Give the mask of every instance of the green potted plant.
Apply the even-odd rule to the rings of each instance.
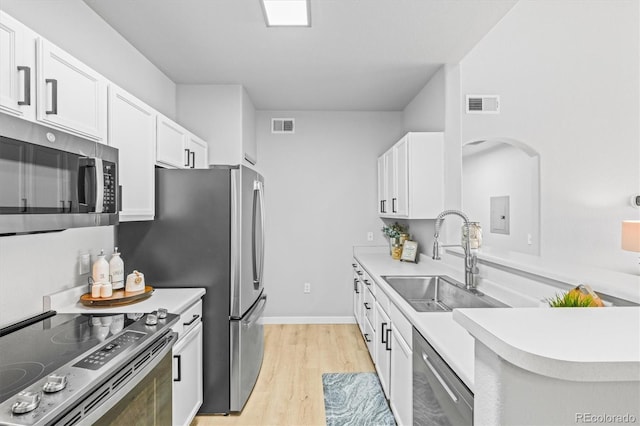
[[[408,226],[396,222],[390,225],[386,225],[381,228],[382,232],[389,238],[390,252],[392,252],[393,246],[400,246],[403,242],[409,238],[408,230]]]

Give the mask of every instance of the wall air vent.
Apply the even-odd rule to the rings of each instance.
[[[295,133],[295,120],[292,118],[272,118],[271,123],[271,129],[272,133]]]
[[[466,95],[466,113],[487,113],[498,114],[500,111],[500,99],[499,95]]]

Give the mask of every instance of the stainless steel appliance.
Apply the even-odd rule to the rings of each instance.
[[[424,426],[429,425],[446,426],[473,425],[473,418],[474,397],[472,392],[466,387],[462,381],[419,332],[414,327],[413,332],[413,419],[414,425]]]
[[[262,318],[266,303],[263,280],[264,250],[264,180],[258,173],[244,166],[213,166],[202,170],[178,170],[156,169],[156,219],[152,222],[129,222],[118,225],[118,245],[127,264],[145,273],[145,281],[156,287],[206,287],[206,293],[203,300],[204,377],[203,404],[198,412],[203,414],[241,411],[254,386],[262,364],[264,345],[264,336]]]
[[[178,319],[177,315],[169,314],[159,319],[156,312],[149,314],[88,315],[80,314],[58,314],[51,311],[32,319],[0,330],[0,425],[40,425],[57,424],[69,426],[79,424],[151,424],[155,421],[164,424],[171,424],[172,373],[171,350],[177,335],[169,329]]]
[[[118,174],[118,149],[48,128],[44,126],[4,114],[0,114],[0,200],[0,234],[11,234],[60,230],[75,227],[114,225],[118,223],[119,197]]]

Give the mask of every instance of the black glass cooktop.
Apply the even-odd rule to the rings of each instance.
[[[116,334],[134,322],[143,314],[95,315],[75,314],[58,314],[0,337],[0,402],[4,401],[39,379],[51,373],[68,362],[99,345],[106,339]]]

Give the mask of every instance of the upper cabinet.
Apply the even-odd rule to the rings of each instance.
[[[186,152],[188,156],[189,163],[188,167],[198,169],[208,168],[208,146],[206,142],[196,136],[192,134],[187,134],[187,145]]]
[[[67,132],[74,133],[99,142],[106,143],[107,123],[107,80],[95,71],[61,49],[46,40],[39,39],[37,57],[37,120],[43,123]]]
[[[119,149],[119,182],[121,186],[121,195],[122,199],[120,215],[120,221],[143,220],[153,220],[155,208],[154,201],[154,177],[156,134],[156,111],[127,92],[112,84],[109,88],[109,103],[108,108],[109,126],[109,145]]]
[[[208,146],[206,142],[194,135],[184,128],[166,117],[159,114],[157,120],[157,134],[156,161],[158,165],[170,168],[208,168]]]
[[[35,63],[36,35],[28,28],[0,10],[0,111],[29,120],[34,120],[36,103],[35,94]]]
[[[444,136],[442,132],[409,132],[378,159],[378,212],[381,217],[416,219],[422,219],[435,218],[443,210],[444,202]]]

